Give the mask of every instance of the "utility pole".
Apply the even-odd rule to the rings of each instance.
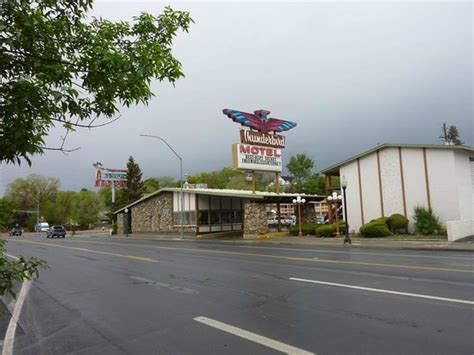
[[[443,123],[442,128],[442,135],[438,138],[442,139],[444,144],[447,145],[449,144],[447,132],[447,128],[446,123]]]

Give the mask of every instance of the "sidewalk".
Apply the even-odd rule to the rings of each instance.
[[[186,235],[181,238],[179,234],[166,235],[144,234],[131,234],[127,237],[120,235],[110,236],[110,239],[145,240],[150,241],[177,241],[188,242],[190,241],[208,243],[216,242],[228,244],[238,244],[269,245],[320,246],[350,248],[375,249],[423,250],[430,251],[445,251],[474,252],[474,242],[448,242],[447,240],[439,241],[433,240],[411,241],[386,240],[380,239],[352,238],[352,245],[343,245],[343,238],[327,238],[305,237],[280,237],[248,239],[237,238],[207,237],[197,237],[190,235]],[[80,237],[94,237],[94,235],[81,235]]]

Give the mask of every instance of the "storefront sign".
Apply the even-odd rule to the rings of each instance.
[[[111,187],[113,183],[114,187],[124,187],[126,183],[127,179],[127,170],[123,169],[110,169],[98,167],[96,169],[95,186],[102,187]]]
[[[278,148],[284,148],[286,141],[285,137],[281,135],[264,133],[258,131],[246,130],[240,130],[241,143],[257,145],[262,146],[268,146]]]
[[[237,169],[276,172],[282,172],[282,165],[281,150],[278,148],[251,145],[247,144],[233,144],[233,167]]]

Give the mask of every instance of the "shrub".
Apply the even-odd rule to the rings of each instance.
[[[318,225],[315,230],[315,232],[316,236],[325,237],[334,237],[337,231],[336,224],[325,224],[323,225]],[[345,223],[343,222],[338,222],[339,230],[340,234],[343,235],[345,231]]]
[[[374,221],[376,222],[370,222],[365,224],[360,227],[360,234],[364,236],[365,237],[371,238],[382,237],[388,236],[392,234],[385,223],[378,221]]]
[[[387,218],[386,223],[393,234],[394,233],[398,231],[406,232],[407,230],[408,225],[409,221],[404,215],[398,214],[392,214],[391,216]]]
[[[437,216],[433,213],[432,209],[427,209],[423,207],[419,206],[414,208],[414,212],[415,228],[418,233],[425,235],[432,234],[436,231],[441,231],[442,227]]]
[[[302,231],[303,235],[315,235],[322,236],[321,234],[318,234],[318,230],[321,228],[329,226],[333,226],[334,230],[334,234],[336,230],[335,224],[328,225],[322,224],[302,224]],[[297,236],[299,231],[299,227],[297,223],[296,225],[289,227],[289,234],[293,236]],[[344,231],[344,226],[345,226],[344,222],[338,222],[341,235]],[[322,232],[326,234],[329,232]],[[328,236],[329,235],[325,235],[323,236]]]
[[[326,225],[321,225],[316,228],[315,233],[317,236],[324,237],[333,237],[333,236],[336,232],[336,225],[334,224],[324,224]]]
[[[315,230],[318,225],[316,224],[302,224],[301,228],[302,230],[303,235],[315,235]],[[293,236],[297,236],[299,232],[299,227],[297,223],[296,225],[289,227],[289,234]]]
[[[113,222],[115,223],[112,223],[112,235],[116,235],[117,233],[117,223]]]
[[[389,217],[379,217],[379,218],[371,220],[369,223],[376,222],[380,222],[386,224],[387,224],[387,219],[388,221]]]

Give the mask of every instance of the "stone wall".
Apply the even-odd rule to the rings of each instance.
[[[268,231],[268,224],[267,217],[266,208],[265,204],[261,203],[249,202],[244,202],[244,238],[254,238],[258,236],[258,234],[267,233]]]
[[[132,233],[153,232],[169,232],[173,231],[173,196],[172,192],[163,192],[131,207],[132,223]]]
[[[123,226],[124,213],[120,213],[116,215],[117,221],[117,234],[123,234],[124,231]]]
[[[303,224],[310,223],[316,223],[317,219],[316,220],[317,215],[315,210],[314,208],[314,204],[308,203],[301,205],[301,211],[302,217],[301,215],[302,222]]]
[[[132,216],[132,233],[179,233],[182,227],[173,225],[173,192],[162,192],[130,208]],[[190,227],[188,226],[183,228],[184,233],[195,233],[195,227]]]

